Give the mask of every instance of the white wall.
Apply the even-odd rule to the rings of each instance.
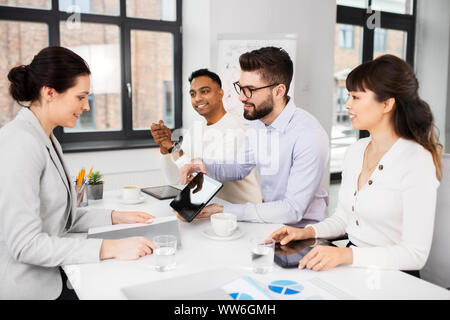
[[[440,132],[440,140],[443,145],[446,145],[446,129],[447,109],[449,105],[448,96],[449,89],[450,55],[450,1],[446,0],[418,0],[418,6],[416,44],[416,62],[415,67],[420,86],[420,94],[423,99],[429,103],[434,115],[436,125]],[[446,149],[449,150],[450,142]]]
[[[188,93],[190,86],[188,79],[192,72],[201,68],[211,68],[211,45],[210,41],[211,21],[211,0],[183,0],[183,70],[182,75],[183,79],[183,127],[189,128],[194,121],[202,119],[194,110],[191,105],[190,97]]]
[[[217,35],[221,33],[294,33],[298,35],[297,59],[295,73],[295,96],[297,105],[307,110],[317,117],[326,130],[330,134],[332,124],[333,90],[334,38],[336,14],[336,0],[226,0],[184,0],[183,9],[183,127],[189,127],[195,119],[201,119],[192,108],[190,103],[188,78],[191,72],[202,67],[216,68]],[[103,172],[106,178],[105,189],[110,190],[125,184],[135,184],[146,186],[162,184],[165,180],[160,171],[160,158],[158,148],[148,149],[67,154],[65,155],[74,176],[81,167],[91,168],[92,165]]]
[[[104,186],[105,190],[112,190],[117,189],[124,185],[137,185],[141,187],[160,185],[165,184],[165,178],[161,172],[159,148],[148,148],[146,149],[125,150],[117,151],[87,152],[79,153],[68,153],[64,155],[72,175],[75,177],[79,170],[84,167],[88,172],[92,166],[95,171],[100,171],[104,176],[105,184]]]
[[[296,67],[294,71],[295,83],[294,93],[296,105],[307,110],[317,117],[326,130],[330,135],[332,125],[333,97],[334,35],[336,16],[336,0],[244,0],[211,0],[211,33],[212,57],[217,57],[217,35],[241,33],[246,34],[297,34],[297,58],[295,62]],[[215,58],[212,64],[217,69]]]
[[[447,106],[446,110],[450,110],[450,55],[449,53],[448,72],[448,79],[447,88],[448,86],[447,93]],[[446,141],[450,141],[450,112],[447,112],[446,117]],[[450,153],[450,143],[447,143],[446,148],[446,153]],[[449,32],[449,44],[450,42],[450,30]]]

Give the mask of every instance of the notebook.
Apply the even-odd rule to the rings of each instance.
[[[152,224],[123,224],[101,227],[91,228],[89,229],[87,238],[104,239],[119,239],[131,237],[142,236],[151,239],[155,236],[160,235],[165,235],[167,234],[177,236],[177,246],[181,248],[181,240],[179,230],[179,220],[173,216],[170,217],[154,218]]]

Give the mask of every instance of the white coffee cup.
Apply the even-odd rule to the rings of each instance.
[[[211,221],[211,224],[214,231],[218,236],[225,237],[230,236],[236,230],[237,226],[237,217],[235,214],[227,213],[219,213],[215,214],[210,217]]]
[[[135,186],[124,186],[122,189],[122,196],[123,200],[135,200],[139,199],[141,190],[140,189],[139,187]]]

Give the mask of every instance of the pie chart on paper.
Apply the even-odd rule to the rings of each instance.
[[[296,282],[288,280],[279,280],[273,282],[268,285],[268,288],[273,292],[282,295],[293,295],[301,293],[303,291],[304,287]]]
[[[229,294],[234,300],[254,300],[253,297],[248,294],[244,293],[239,293],[238,292]]]

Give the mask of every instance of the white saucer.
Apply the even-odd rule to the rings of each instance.
[[[135,204],[139,204],[145,201],[145,196],[143,196],[143,195],[136,199],[132,199],[128,200],[124,199],[121,197],[119,198],[119,202],[123,204],[129,204],[127,205]]]
[[[206,237],[213,240],[224,241],[234,240],[240,238],[243,234],[243,233],[238,226],[233,234],[229,236],[225,237],[219,236],[214,232],[211,226],[208,227],[202,231],[202,234]]]

